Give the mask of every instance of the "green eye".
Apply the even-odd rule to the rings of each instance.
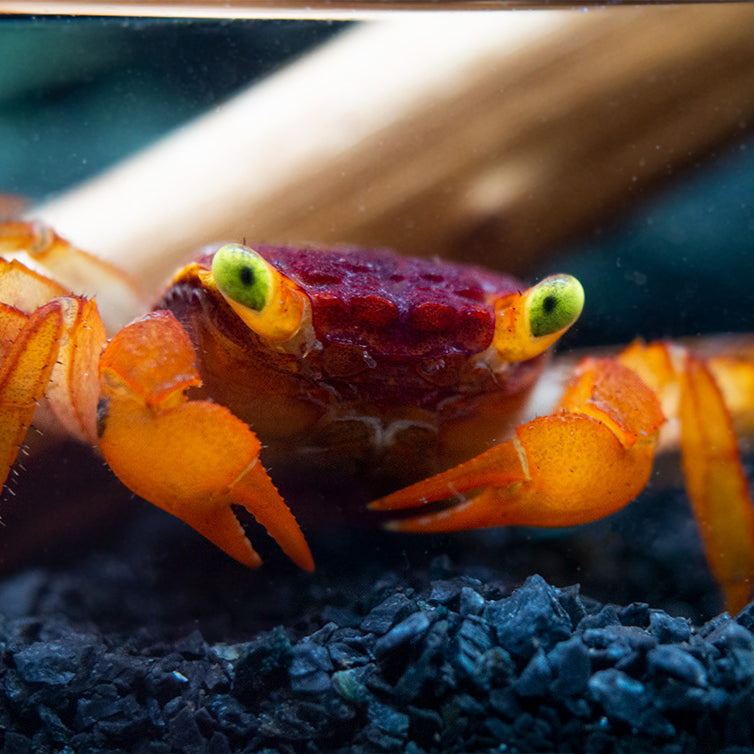
[[[533,337],[540,337],[553,334],[570,326],[579,316],[582,310],[584,302],[584,290],[577,279],[569,275],[553,275],[542,281],[531,291],[528,304],[529,322],[529,328]]]
[[[259,313],[269,302],[273,284],[272,273],[268,264],[261,256],[252,250],[236,244],[227,244],[216,252],[212,262],[212,274],[219,290],[228,298]]]

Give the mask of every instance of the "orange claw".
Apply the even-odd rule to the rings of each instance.
[[[300,567],[313,571],[313,559],[301,530],[258,459],[260,444],[253,432],[226,408],[208,401],[187,401],[186,389],[200,384],[189,337],[169,312],[155,312],[121,330],[110,342],[100,362],[102,397],[99,420],[100,448],[111,469],[131,490],[189,524],[232,557],[251,568],[260,565],[261,559],[251,546],[230,506],[239,504],[251,513]]]
[[[574,382],[565,390],[558,413],[536,419],[517,428],[515,437],[448,471],[375,501],[370,507],[381,510],[408,508],[473,492],[477,494],[443,510],[428,515],[390,522],[390,528],[405,531],[447,531],[503,525],[564,526],[594,521],[623,507],[642,490],[650,474],[659,427],[664,423],[663,411],[680,419],[681,448],[688,495],[700,527],[708,562],[724,593],[727,610],[738,613],[752,597],[754,582],[754,508],[742,465],[729,404],[750,423],[754,381],[752,363],[716,357],[709,365],[679,346],[658,342],[647,345],[636,341],[615,360],[584,361]],[[724,381],[725,394],[716,380]]]
[[[645,485],[650,474],[657,431],[664,420],[655,394],[628,368],[610,358],[594,362],[585,362],[576,380],[563,397],[562,411],[550,416],[540,417],[517,428],[515,437],[452,469],[373,502],[371,508],[382,510],[412,507],[481,489],[478,494],[450,508],[424,516],[390,522],[389,527],[403,531],[446,531],[504,525],[567,526],[593,521],[620,509],[633,499]]]

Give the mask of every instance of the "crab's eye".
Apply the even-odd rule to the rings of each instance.
[[[219,249],[215,254],[212,263],[212,272],[216,285],[224,296],[257,312],[262,311],[269,302],[273,281],[270,266],[257,252],[237,245],[227,244]]]
[[[227,244],[216,251],[213,258],[211,275],[216,287],[235,312],[251,330],[267,340],[281,342],[289,340],[299,332],[307,303],[305,294],[291,281],[270,264],[258,253],[252,249],[236,244]]]
[[[516,362],[531,359],[547,349],[575,322],[582,310],[584,302],[584,291],[579,281],[570,275],[561,274],[550,276],[524,292],[505,295],[495,302],[496,322],[493,342],[501,359]]]
[[[537,338],[553,334],[563,330],[573,324],[579,316],[583,308],[584,300],[584,292],[580,282],[570,275],[555,275],[547,278],[530,290],[527,302],[529,326],[532,336]]]

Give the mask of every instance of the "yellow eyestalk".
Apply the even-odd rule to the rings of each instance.
[[[236,313],[253,332],[270,341],[287,342],[299,332],[304,315],[306,296],[295,284],[283,275],[254,250],[239,244],[227,244],[214,253],[211,275],[206,275],[205,284],[213,283]]]
[[[512,362],[524,361],[539,355],[557,341],[578,318],[583,308],[584,300],[584,291],[578,280],[570,275],[559,274],[550,276],[523,292],[507,295],[498,300],[495,305],[496,321],[493,343],[501,359]]]

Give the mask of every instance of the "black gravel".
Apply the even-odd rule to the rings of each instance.
[[[235,565],[180,524],[136,500],[137,513],[99,541],[69,548],[0,579],[0,739],[5,753],[96,754],[100,752],[218,754],[229,752],[667,752],[754,752],[754,604],[734,619],[720,610],[718,594],[705,571],[681,493],[671,493],[658,514],[658,492],[606,522],[551,540],[506,531],[424,538],[376,533],[336,533],[311,540],[319,568],[313,576],[297,571],[269,548],[267,566],[254,573]]]
[[[0,712],[5,752],[133,752],[217,754],[228,752],[405,751],[409,752],[528,751],[585,751],[740,752],[753,741],[754,712],[754,604],[733,620],[726,613],[694,629],[687,620],[637,602],[622,608],[585,599],[577,586],[558,589],[536,574],[509,595],[497,584],[458,574],[448,559],[437,558],[430,568],[432,578],[424,589],[406,588],[389,579],[374,584],[353,607],[320,611],[316,630],[278,625],[237,643],[210,640],[198,628],[170,641],[155,641],[147,629],[124,637],[65,618],[6,617],[2,622],[3,700]],[[28,589],[46,590],[31,573],[5,584],[2,599],[8,605]]]

